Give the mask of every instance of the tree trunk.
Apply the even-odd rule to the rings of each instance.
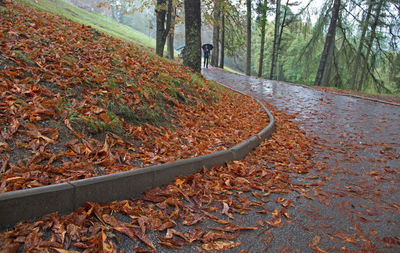
[[[174,45],[173,47],[174,41],[174,34],[172,33],[171,32],[168,36],[167,41],[167,58],[172,59],[174,59]]]
[[[219,40],[220,28],[219,30],[220,24],[219,25],[220,19],[220,12],[221,14],[220,7],[220,1],[216,0],[214,4],[214,11],[213,18],[214,16],[213,33],[213,46],[214,46],[211,59],[211,65],[215,67],[219,66],[218,65],[219,51]]]
[[[119,11],[115,5],[111,5],[111,8],[112,18],[118,22],[119,23],[121,22],[120,18],[120,14]]]
[[[340,6],[340,0],[334,0],[334,4],[333,6],[331,19],[326,38],[323,51],[321,57],[320,62],[315,81],[315,86],[320,86],[322,81],[325,70],[326,64],[329,57],[329,53],[331,52],[331,47],[334,46],[334,41],[336,29],[336,26],[339,14]]]
[[[246,0],[247,12],[247,44],[246,63],[246,75],[250,76],[251,74],[251,0]]]
[[[354,65],[354,67],[352,79],[350,83],[351,83],[351,89],[355,90],[356,86],[356,83],[358,80],[359,67],[361,58],[361,55],[366,33],[368,28],[369,21],[371,14],[373,4],[372,1],[374,0],[369,0],[369,4],[368,8],[367,13],[365,16],[361,25],[362,27],[362,31],[358,47],[356,58]]]
[[[127,10],[127,6],[125,2],[112,1],[111,3],[110,1],[110,6],[111,12],[113,19],[114,19],[119,23],[123,22],[122,21],[122,17],[123,17],[126,10]]]
[[[267,4],[267,0],[264,0],[264,2],[262,8],[261,27],[261,38],[260,53],[259,64],[258,75],[256,76],[260,77],[262,76],[263,62],[264,57],[265,41],[265,36],[266,14],[267,8],[266,10]]]
[[[221,56],[219,68],[224,68],[224,60],[225,42],[225,15],[226,14],[222,13],[221,22]]]
[[[368,44],[367,52],[365,57],[365,61],[362,67],[362,70],[359,83],[358,84],[357,90],[360,91],[362,90],[363,84],[367,69],[369,56],[371,52],[373,44],[375,38],[376,28],[379,21],[379,19],[384,0],[380,0],[377,7],[376,11],[373,25],[371,27],[371,34],[369,39]]]
[[[171,26],[170,31],[168,35],[167,46],[168,58],[170,59],[174,59],[174,40],[175,22],[176,13],[176,9],[175,7],[172,13],[171,20]]]
[[[279,63],[278,67],[279,66],[278,70],[280,71],[278,71],[277,80],[284,80],[283,64]]]
[[[274,79],[275,75],[274,75],[276,64],[277,55],[278,45],[279,28],[280,18],[280,10],[281,2],[282,1],[278,0],[276,2],[276,6],[275,25],[274,38],[273,45],[273,49],[271,62],[271,66],[269,79]]]
[[[324,86],[328,87],[331,86],[330,81],[334,58],[334,46],[331,46],[330,49],[330,53],[329,51],[327,62],[326,60],[326,65],[322,80],[321,79],[321,84]],[[333,39],[334,41],[335,39],[335,34]]]
[[[156,13],[156,54],[160,56],[163,56],[164,48],[167,36],[168,36],[171,24],[172,8],[172,0],[168,0],[168,3],[166,2],[167,0],[157,0]],[[167,17],[167,20],[164,19]]]
[[[276,53],[274,66],[278,66],[279,61],[280,57],[281,43],[283,32],[286,20],[287,13],[289,2],[289,0],[287,0],[286,7],[284,13],[282,22],[280,26],[280,29],[278,38],[276,48]],[[283,70],[281,67],[280,69],[276,79],[279,80],[281,79],[280,76],[281,78]]]
[[[200,0],[184,0],[185,18],[185,52],[183,61],[184,65],[185,65],[193,69],[194,71],[199,72],[201,71],[201,9]]]

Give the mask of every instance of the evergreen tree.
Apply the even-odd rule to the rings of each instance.
[[[328,61],[328,59],[332,54],[331,48],[334,47],[335,41],[336,26],[339,15],[340,5],[340,0],[334,0],[334,1],[330,23],[326,37],[324,48],[322,53],[320,62],[314,84],[318,86],[322,84],[323,77],[325,70],[326,64]]]

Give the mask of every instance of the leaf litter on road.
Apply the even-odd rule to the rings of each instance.
[[[315,235],[321,235],[320,248],[313,247],[315,251],[374,252],[397,252],[400,247],[400,241],[395,239],[398,233],[399,221],[399,211],[393,208],[400,196],[399,181],[399,162],[397,158],[400,148],[399,137],[400,125],[396,124],[400,117],[398,107],[374,101],[317,91],[312,87],[305,88],[297,85],[236,75],[220,70],[211,69],[203,71],[208,79],[224,83],[229,87],[263,100],[292,115],[297,124],[313,142],[312,158],[313,164],[305,175],[290,173],[290,169],[296,168],[295,164],[280,169],[289,173],[293,183],[301,182],[303,186],[295,189],[305,199],[293,199],[296,211],[291,222],[294,228],[304,230],[303,236],[311,242]],[[290,243],[296,247],[306,247],[307,242],[299,239]],[[272,93],[259,93],[255,92],[267,86]],[[288,231],[284,229],[273,229],[278,234],[282,231]],[[393,243],[384,244],[383,238]],[[278,250],[277,245],[272,245],[273,249]],[[247,82],[248,86],[241,85]]]

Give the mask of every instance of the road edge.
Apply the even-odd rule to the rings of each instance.
[[[302,84],[298,84],[290,82],[275,80],[266,79],[260,78],[256,76],[250,76],[257,79],[266,80],[264,81],[282,82],[287,84],[315,90],[332,94],[340,96],[345,96],[354,98],[358,99],[367,100],[374,102],[386,104],[394,106],[400,106],[400,102],[398,103],[394,101],[388,101],[376,98],[370,97],[351,94],[345,93],[341,93],[333,91],[327,90],[321,90],[314,87],[320,87],[318,86],[309,86]],[[245,76],[245,74],[243,73],[235,73],[224,69],[219,69],[226,72],[228,72],[231,74]],[[236,90],[234,90],[242,94],[249,95]],[[228,88],[233,89],[229,87],[222,84],[218,82],[220,84]]]
[[[155,165],[134,170],[96,177],[72,181],[70,182],[2,193],[0,195],[0,228],[8,227],[22,220],[33,219],[53,212],[57,212],[63,214],[71,212],[82,205],[86,202],[106,202],[131,198],[147,190],[170,183],[178,176],[183,176],[192,174],[197,172],[204,167],[208,169],[214,166],[223,165],[230,161],[241,160],[264,140],[270,137],[275,129],[275,121],[273,116],[263,103],[257,100],[269,118],[269,124],[261,131],[256,135],[226,150],[219,151],[209,154],[180,160],[168,163]]]

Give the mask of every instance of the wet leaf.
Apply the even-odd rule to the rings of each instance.
[[[220,240],[222,241],[215,241],[208,243],[203,244],[202,247],[204,249],[208,251],[215,250],[223,251],[237,247],[242,244],[242,242],[224,241]]]

